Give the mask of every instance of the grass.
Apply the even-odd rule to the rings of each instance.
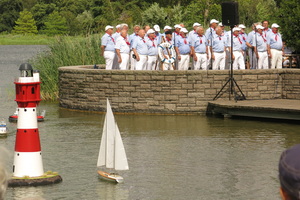
[[[1,36],[0,34],[0,45],[48,45],[54,42],[55,40],[55,38],[44,35],[21,35],[5,34],[7,35],[2,34]]]
[[[53,42],[49,43],[49,50],[41,53],[34,58],[29,61],[36,70],[37,68],[40,72],[40,77],[42,82],[41,87],[41,96],[43,100],[47,100],[56,101],[59,97],[59,89],[58,85],[59,79],[58,68],[62,66],[87,65],[101,64],[104,63],[103,57],[100,57],[100,48],[99,44],[100,40],[100,35],[92,35],[88,37],[73,37],[67,36],[55,37]]]

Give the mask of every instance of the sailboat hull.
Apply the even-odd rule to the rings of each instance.
[[[99,170],[97,170],[97,172],[102,179],[118,183],[122,183],[124,181],[123,177],[115,173],[109,173]]]

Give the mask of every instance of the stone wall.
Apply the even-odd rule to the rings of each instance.
[[[109,98],[114,111],[116,112],[147,113],[190,114],[205,113],[208,101],[212,101],[219,91],[221,92],[219,99],[229,99],[229,84],[221,91],[221,89],[227,81],[229,76],[229,71],[157,71],[129,71],[94,69],[90,66],[72,66],[68,67],[60,67],[59,72],[60,106],[67,108],[94,111],[104,111],[106,107],[106,98]],[[244,70],[234,71],[234,78],[247,99],[270,99],[279,98],[300,99],[300,88],[299,84],[300,76],[300,70],[296,69],[283,69],[281,70]],[[234,88],[238,95],[231,95],[231,99],[240,94],[238,88]]]

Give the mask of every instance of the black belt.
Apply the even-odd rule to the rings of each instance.
[[[206,54],[206,52],[197,52],[195,53],[202,54]]]
[[[224,51],[220,51],[222,52],[213,52],[216,53],[224,53]]]

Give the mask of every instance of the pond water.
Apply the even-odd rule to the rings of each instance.
[[[105,113],[75,111],[59,108],[58,103],[42,102],[38,110],[46,110],[46,121],[38,124],[42,149],[44,170],[56,171],[62,176],[63,182],[54,185],[34,187],[8,188],[6,199],[18,200],[31,199],[85,199],[89,200],[100,199],[110,200],[175,199],[201,199],[205,200],[252,199],[259,199],[270,200],[279,199],[279,186],[277,166],[280,154],[284,149],[300,142],[299,125],[277,122],[258,121],[239,119],[228,119],[208,117],[199,115],[194,116],[186,115],[115,115],[123,140],[129,163],[129,171],[118,172],[124,177],[124,184],[114,184],[99,180],[96,171],[96,166]],[[45,47],[41,46],[27,46],[26,48],[33,48],[32,53],[20,58],[16,52],[14,60],[6,64],[0,63],[0,68],[5,77],[1,81],[1,107],[0,118],[6,118],[14,112],[16,107],[13,79],[18,75],[18,67],[23,62]],[[8,167],[11,173],[12,168],[16,127],[16,123],[8,123],[10,131],[7,137],[0,139],[0,145],[5,147],[10,151]],[[12,45],[4,48],[14,48]]]

